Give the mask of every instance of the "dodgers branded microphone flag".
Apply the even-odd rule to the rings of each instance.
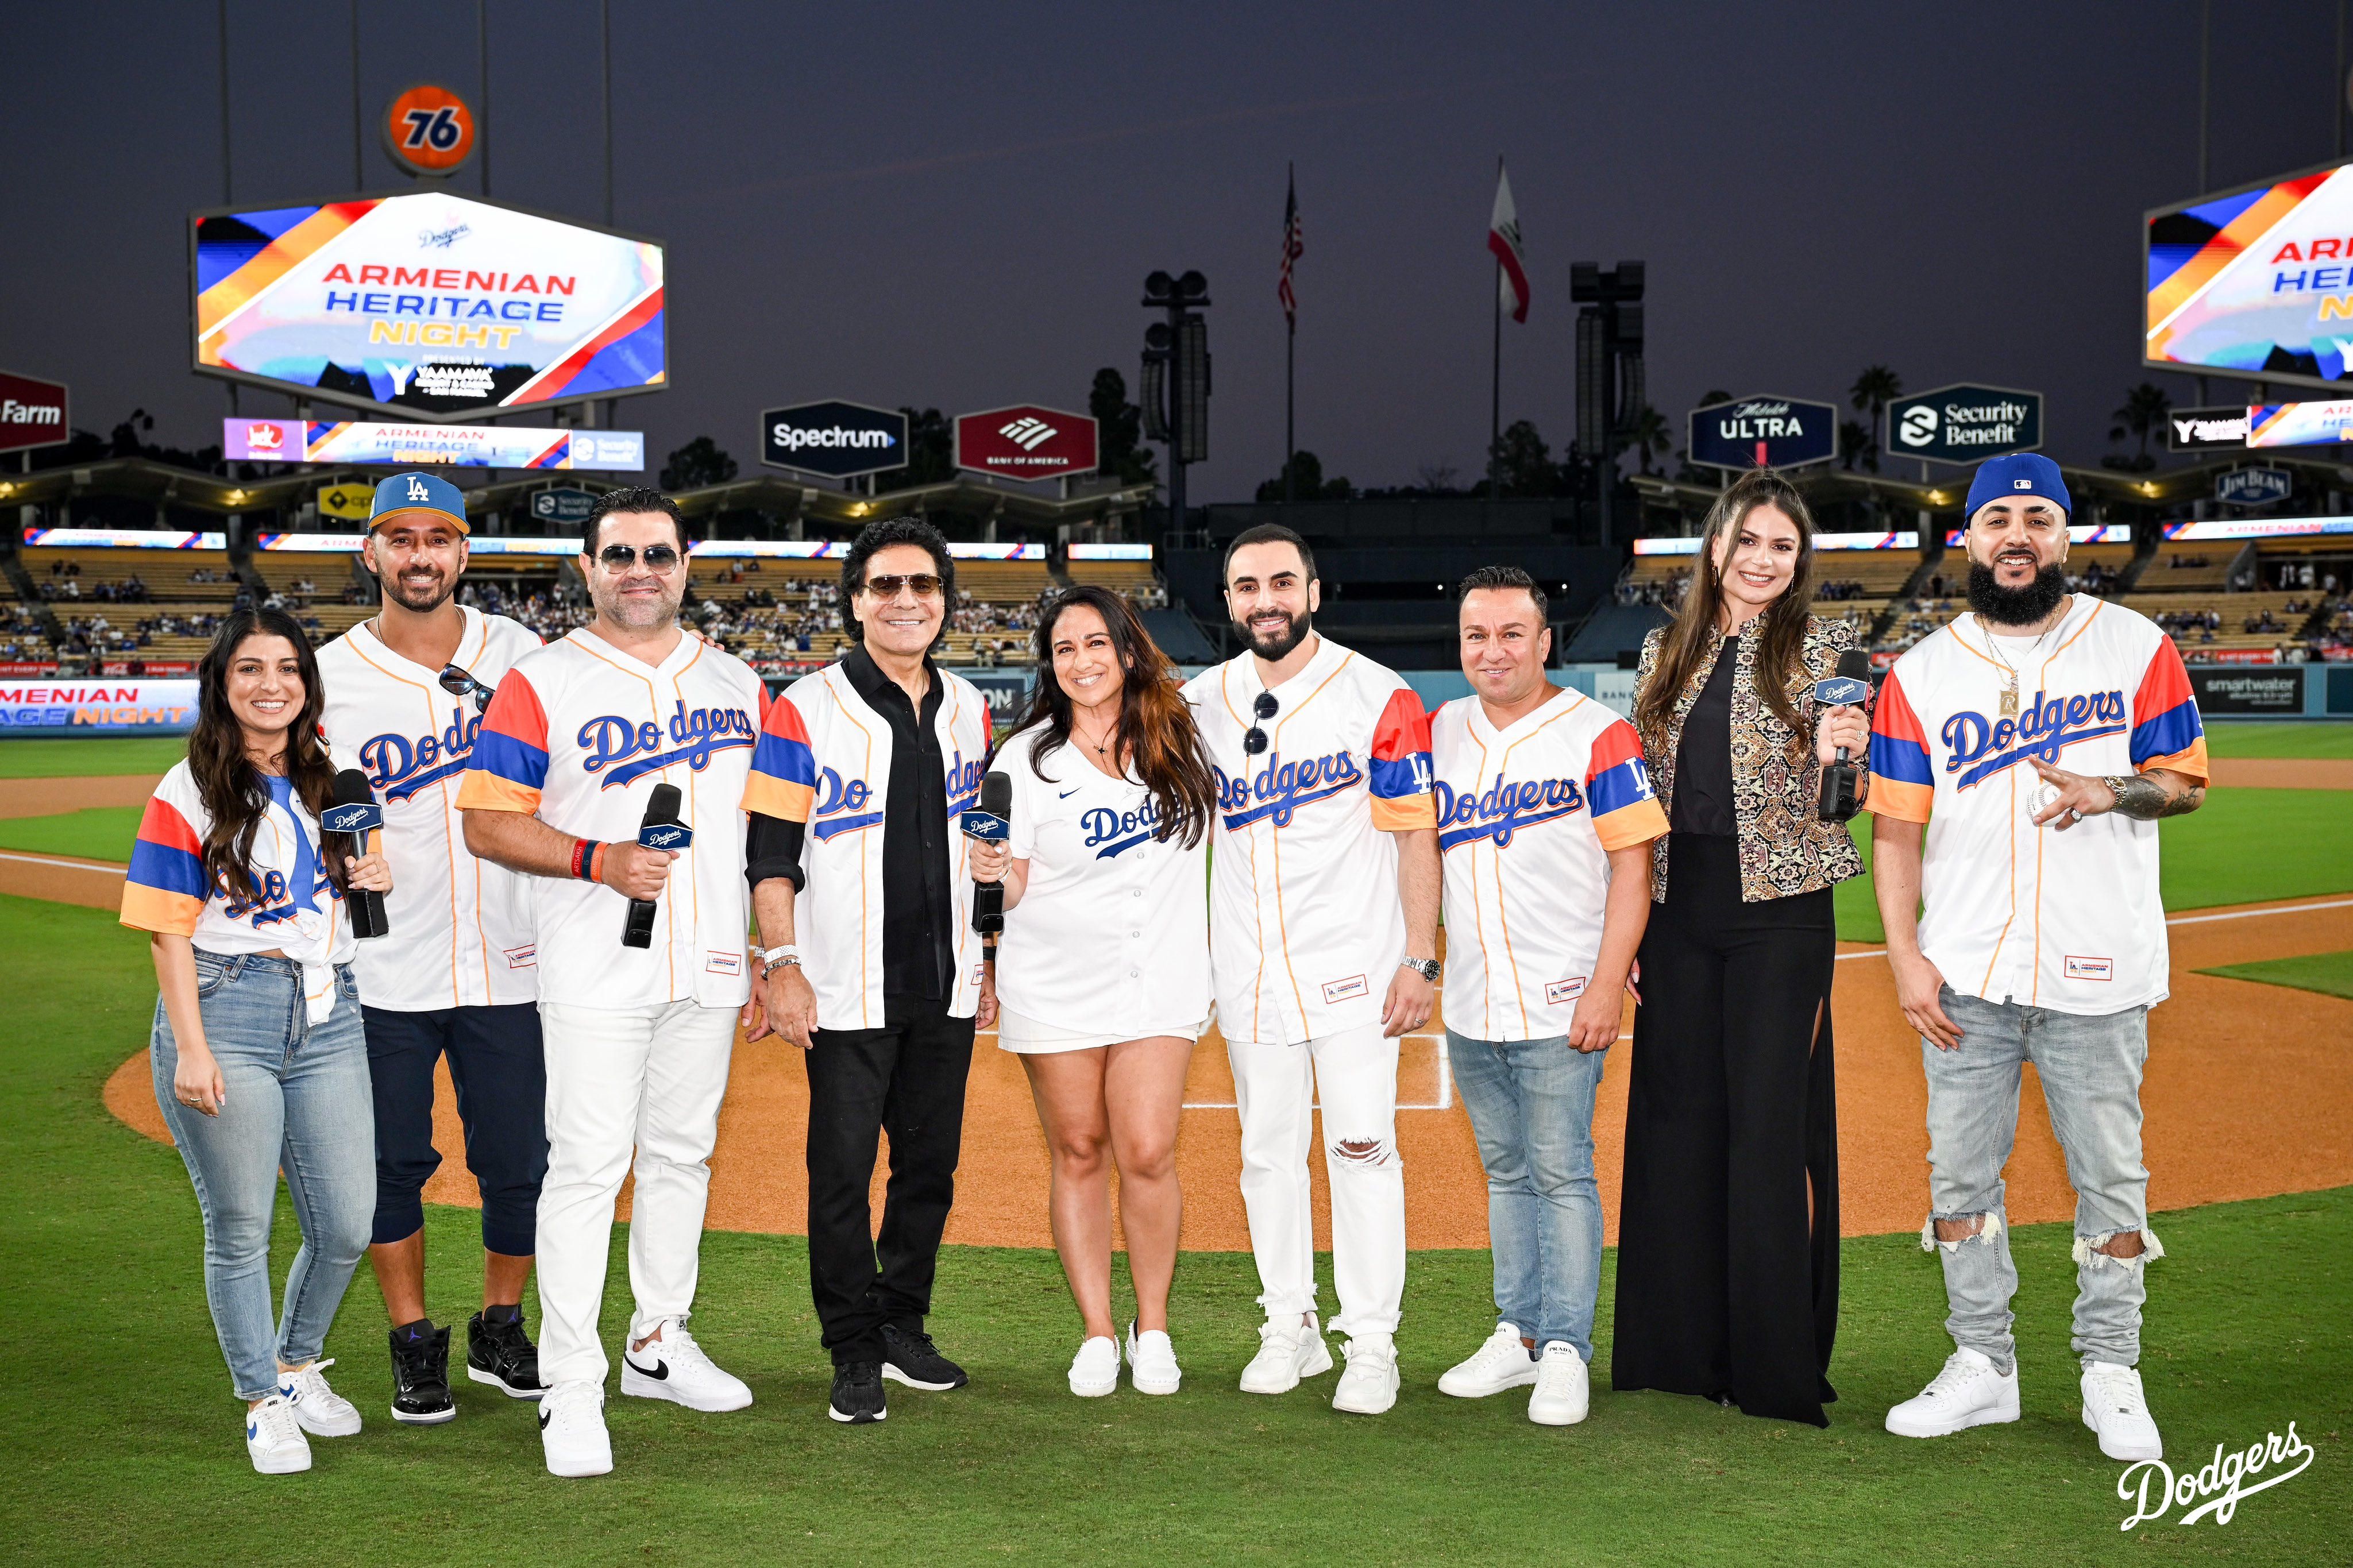
[[[1525,271],[1522,241],[1508,178],[1499,158],[1498,183],[1486,245],[1499,264],[1499,304],[1517,322],[1525,322],[1530,298],[1529,287]]]

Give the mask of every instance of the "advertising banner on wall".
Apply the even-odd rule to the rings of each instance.
[[[2353,399],[2252,405],[2248,411],[2247,447],[2263,447],[2337,444],[2353,438]]]
[[[1092,417],[1034,405],[1014,405],[958,416],[954,424],[955,465],[961,468],[1021,480],[1037,480],[1094,471],[1098,461],[1097,426]]]
[[[667,386],[664,247],[650,240],[554,218],[487,201],[438,191],[288,207],[199,212],[192,219],[193,364],[199,373],[432,421],[659,390]]]
[[[631,431],[449,425],[406,425],[266,418],[224,418],[224,453],[228,459],[311,462],[395,467],[443,466],[479,468],[642,471],[645,467],[644,434]]]
[[[1833,405],[1781,397],[1755,397],[1696,408],[1688,416],[1688,448],[1693,463],[1737,469],[1757,467],[1782,468],[1831,460],[1836,457],[1838,410]]]
[[[111,679],[70,680],[0,679],[0,738],[183,733],[194,726],[197,703],[197,682],[193,679]]]
[[[838,478],[847,478],[906,466],[907,418],[902,413],[838,400],[827,400],[767,410],[761,416],[761,461],[766,465]]]
[[[64,443],[69,438],[69,398],[67,385],[0,370],[0,451],[13,451]]]
[[[2035,449],[2041,446],[2043,401],[2042,394],[1963,383],[1905,397],[1887,405],[1888,451],[1892,455],[1956,463],[1972,462],[2005,452]]]
[[[2168,419],[2168,448],[2176,453],[2242,448],[2246,445],[2248,420],[2245,405],[2172,409]]]
[[[2189,672],[2199,708],[2203,713],[2238,715],[2295,715],[2303,712],[2306,683],[2304,670],[2293,667],[2235,668],[2203,668],[2193,665]]]

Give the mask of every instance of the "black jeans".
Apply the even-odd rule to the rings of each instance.
[[[378,1245],[403,1240],[423,1227],[422,1189],[442,1160],[432,1142],[435,1064],[447,1054],[463,1131],[467,1166],[476,1178],[482,1204],[481,1233],[486,1250],[513,1257],[534,1254],[536,1210],[549,1155],[544,1120],[546,1084],[540,1017],[534,1003],[408,1012],[363,1007],[375,1125],[377,1194],[372,1240]]]
[[[1834,909],[1829,889],[1757,903],[1742,902],[1736,840],[1675,833],[1670,842],[1668,898],[1653,908],[1641,949],[1641,991],[1630,1079],[1613,1341],[1612,1386],[1732,1397],[1746,1414],[1827,1426],[1822,1406],[1836,1397],[1826,1377],[1837,1323],[1839,1234],[1832,1041],[1829,1008],[1835,954]]]
[[[943,1002],[888,996],[883,1028],[816,1031],[805,1059],[811,1095],[807,1156],[811,1290],[826,1345],[837,1365],[882,1358],[885,1323],[920,1331],[929,1309],[938,1250],[953,1199],[975,1030],[975,1019],[950,1017]],[[890,1140],[890,1170],[879,1243],[872,1226],[869,1196],[881,1132]]]

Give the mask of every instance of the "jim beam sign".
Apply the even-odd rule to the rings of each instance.
[[[1969,463],[2003,453],[2035,449],[2042,446],[2043,399],[2041,394],[1964,383],[1903,398],[1889,405],[1886,450],[1890,455],[1954,463]]]
[[[67,385],[0,371],[0,451],[15,451],[64,443],[69,438],[69,397]]]

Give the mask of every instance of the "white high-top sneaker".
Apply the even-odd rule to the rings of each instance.
[[[1537,1359],[1524,1343],[1517,1326],[1503,1321],[1473,1354],[1441,1375],[1438,1385],[1441,1393],[1457,1397],[1480,1398],[1537,1382]]]
[[[295,1419],[307,1433],[323,1436],[341,1436],[359,1434],[364,1425],[360,1411],[350,1402],[335,1393],[323,1376],[323,1369],[334,1363],[333,1358],[325,1358],[293,1372],[280,1372],[279,1394],[291,1407]]]
[[[625,1395],[669,1400],[693,1409],[708,1412],[725,1412],[750,1406],[753,1394],[744,1382],[716,1366],[688,1330],[682,1316],[661,1319],[649,1332],[659,1332],[660,1337],[634,1349],[631,1344],[641,1336],[633,1331],[623,1349],[620,1391]]]
[[[280,1394],[272,1394],[248,1411],[246,1432],[249,1458],[258,1474],[284,1474],[308,1471],[312,1462],[309,1445],[288,1401]]]
[[[1948,1436],[1977,1426],[2015,1422],[2020,1419],[2019,1382],[2015,1367],[2007,1374],[1997,1372],[1990,1359],[1976,1350],[1957,1348],[1922,1393],[1891,1409],[1885,1420],[1886,1429],[1894,1435],[1922,1438]]]
[[[2162,1458],[2161,1436],[2148,1410],[2140,1375],[2136,1369],[2094,1361],[2085,1365],[2081,1381],[2084,1424],[2096,1433],[2102,1453],[2110,1459],[2127,1462]]]
[[[1388,1335],[1364,1335],[1349,1339],[1343,1347],[1347,1363],[1335,1389],[1332,1407],[1345,1414],[1379,1415],[1393,1407],[1401,1384],[1393,1340]]]
[[[1331,1369],[1333,1361],[1314,1313],[1308,1313],[1304,1322],[1270,1321],[1261,1328],[1261,1348],[1242,1373],[1239,1386],[1244,1393],[1279,1394],[1295,1388],[1303,1377],[1317,1375]]]
[[[607,1474],[614,1468],[609,1436],[603,1415],[604,1393],[600,1384],[585,1379],[560,1382],[545,1391],[539,1405],[539,1420],[546,1465],[551,1475],[575,1478]]]

